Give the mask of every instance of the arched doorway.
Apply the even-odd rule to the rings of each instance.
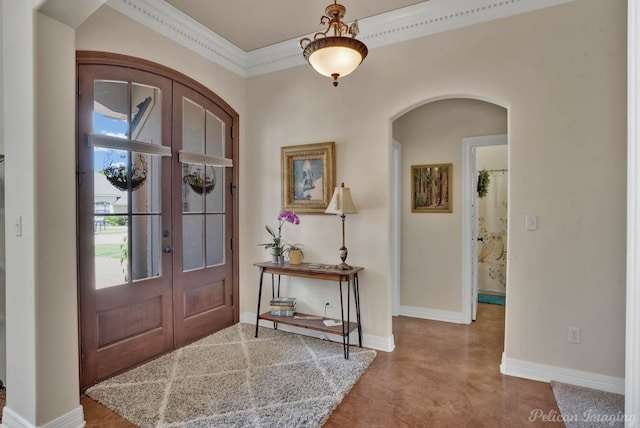
[[[402,147],[402,160],[400,170],[395,172],[401,182],[401,209],[397,220],[400,225],[401,243],[396,250],[401,256],[395,269],[399,271],[400,281],[393,281],[392,294],[399,288],[401,315],[459,323],[469,323],[471,297],[467,295],[468,285],[464,283],[462,254],[463,240],[471,238],[464,236],[462,214],[463,205],[462,184],[462,138],[471,136],[503,134],[507,133],[507,110],[502,106],[475,98],[442,98],[430,100],[407,111],[393,120],[393,137]],[[411,165],[451,163],[453,167],[452,200],[453,208],[451,213],[411,213]]]

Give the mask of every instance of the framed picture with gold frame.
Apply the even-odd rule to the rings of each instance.
[[[292,210],[298,213],[324,213],[330,201],[335,185],[335,142],[319,143],[281,147],[282,199],[282,209]]]
[[[451,213],[452,211],[452,164],[437,164],[419,165],[411,166],[411,211],[414,213]]]

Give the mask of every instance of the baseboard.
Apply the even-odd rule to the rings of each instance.
[[[393,334],[389,338],[363,334],[362,345],[367,348],[388,352],[392,352],[395,347]],[[308,329],[282,324],[278,325],[279,330],[295,333],[312,337],[321,338],[337,342],[342,343],[342,338],[338,335],[328,334]],[[240,322],[251,324],[255,325],[256,317],[255,313],[245,312],[240,314]],[[357,344],[358,340],[357,331],[355,330],[350,334],[349,339],[351,344]],[[273,328],[273,323],[269,321],[260,320],[260,326],[268,328]]]
[[[86,423],[84,419],[83,409],[82,406],[78,406],[73,410],[64,415],[61,416],[52,421],[38,427],[39,428],[80,428],[84,427]],[[37,428],[7,406],[3,407],[2,420],[0,427],[13,428]]]
[[[454,323],[464,324],[462,319],[463,317],[461,312],[456,312],[418,307],[404,306],[400,306],[400,315],[405,316],[424,319]]]
[[[624,394],[625,384],[624,378],[619,378],[598,374],[577,370],[524,361],[507,358],[503,352],[500,368],[502,374],[533,380],[545,382],[556,381],[579,386],[620,394]]]

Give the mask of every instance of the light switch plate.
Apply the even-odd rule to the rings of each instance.
[[[526,215],[525,222],[525,229],[528,231],[533,231],[537,230],[537,216],[535,215]]]
[[[14,228],[15,236],[22,236],[22,217],[20,216],[16,216],[14,222]]]

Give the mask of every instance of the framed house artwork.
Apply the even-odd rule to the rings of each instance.
[[[452,213],[452,207],[452,163],[446,164],[439,164],[419,165],[411,166],[411,211],[414,213]]]
[[[330,201],[335,185],[335,142],[320,143],[281,147],[282,197],[282,209],[292,210],[298,213],[324,213]]]

